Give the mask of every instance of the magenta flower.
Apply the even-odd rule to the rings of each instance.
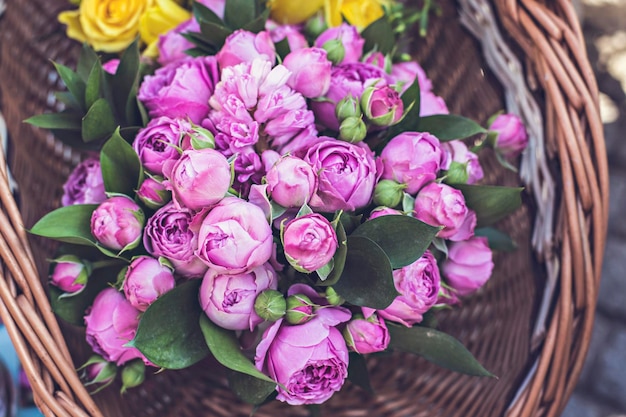
[[[140,207],[130,197],[117,195],[108,199],[97,207],[92,214],[91,219],[91,232],[98,242],[109,249],[121,251],[131,249],[138,245],[142,234],[145,216]]]
[[[268,32],[264,31],[255,34],[240,28],[227,37],[221,50],[215,56],[219,64],[221,70],[242,63],[252,62],[256,57],[267,61],[271,64],[274,64],[276,58],[274,44]]]
[[[140,130],[133,142],[133,147],[145,169],[154,174],[159,175],[163,175],[163,166],[165,162],[170,160],[177,161],[180,157],[179,149],[180,143],[180,138],[191,130],[191,126],[186,120],[180,119],[174,119],[164,116],[149,121],[146,127]]]
[[[147,256],[141,256],[132,260],[126,271],[123,286],[123,290],[127,300],[139,311],[144,311],[158,298],[175,287],[176,283],[172,270],[154,258]]]
[[[407,186],[406,192],[413,195],[427,183],[435,179],[440,168],[440,163],[442,156],[439,139],[427,133],[409,132],[404,132],[395,137],[386,145],[381,154],[381,158],[383,166],[382,178],[396,181]]]
[[[420,116],[423,117],[439,114],[449,114],[449,111],[445,102],[442,98],[436,95],[430,91],[420,91]]]
[[[476,215],[474,211],[467,208],[463,194],[459,191],[445,184],[441,184],[432,182],[421,189],[415,198],[414,217],[432,226],[443,226],[443,229],[436,236],[455,241],[465,240],[473,236],[476,223]]]
[[[333,227],[327,219],[320,215],[315,213],[311,213],[294,219],[287,223],[282,234],[282,239],[285,255],[290,264],[298,271],[309,273],[322,267],[328,263],[333,257],[338,246],[337,236]]]
[[[266,263],[272,255],[273,246],[272,231],[263,211],[255,205],[235,197],[227,197],[221,201],[206,214],[199,227],[198,237],[199,247],[195,254],[211,268],[220,273],[231,274],[239,274],[253,269]]]
[[[172,190],[174,202],[180,207],[186,207],[195,211],[214,205],[226,195],[231,183],[231,170],[227,159],[219,152],[209,148],[197,150],[191,149],[183,152],[181,158],[165,167],[166,175],[169,179],[165,184],[167,188]]]
[[[173,118],[189,119],[194,123],[199,124],[208,115],[209,109],[208,101],[219,78],[217,62],[214,56],[188,58],[173,62],[156,70],[154,74],[146,76],[140,86],[137,97],[147,108],[152,119],[162,116]]]
[[[373,152],[363,143],[356,145],[331,139],[316,143],[310,148],[304,158],[318,174],[318,189],[309,204],[312,208],[325,212],[333,212],[340,209],[352,211],[367,206],[371,200],[380,169],[374,159]]]
[[[409,61],[407,62],[402,62],[394,64],[391,71],[391,76],[393,83],[402,85],[402,91],[404,91],[410,87],[417,78],[421,92],[428,92],[432,90],[432,83],[421,66],[416,61]]]
[[[284,59],[283,64],[292,73],[287,84],[293,89],[308,98],[315,98],[320,97],[326,94],[330,86],[332,63],[328,60],[326,51],[320,48],[305,48],[290,52]]]
[[[526,147],[528,143],[528,135],[525,127],[519,116],[512,114],[501,114],[496,117],[489,127],[489,130],[497,132],[497,137],[495,147],[496,151],[502,154],[505,158],[512,159],[520,155]]]
[[[396,289],[400,294],[386,309],[376,311],[381,318],[400,323],[408,327],[416,323],[421,323],[424,314],[437,302],[440,286],[440,274],[436,260],[428,249],[420,259],[409,265],[397,270],[393,270],[394,284]]]
[[[146,177],[136,192],[138,198],[149,208],[155,210],[161,207],[171,200],[171,194],[162,183],[153,177]]]
[[[268,19],[266,23],[266,28],[269,32],[272,40],[275,44],[287,39],[290,51],[292,52],[309,47],[308,41],[301,31],[299,30],[297,26],[291,25],[280,25],[273,21]]]
[[[63,195],[61,201],[62,206],[68,206],[78,204],[98,204],[106,200],[106,197],[100,162],[99,159],[91,157],[85,160],[76,166],[63,186]]]
[[[449,245],[448,252],[448,257],[444,262],[442,266],[442,271],[445,278],[450,285],[458,294],[463,296],[468,295],[476,291],[486,283],[490,277],[494,266],[492,258],[492,252],[488,245],[487,238],[477,236],[464,241],[454,242]]]
[[[311,165],[299,158],[292,156],[285,156],[277,161],[275,165],[267,172],[266,180],[272,200],[284,207],[300,207],[309,201],[316,190],[317,186],[317,177]]]
[[[85,316],[86,334],[87,341],[95,353],[100,354],[106,360],[121,365],[135,358],[140,358],[149,364],[140,351],[133,347],[125,347],[124,345],[134,338],[139,322],[140,311],[136,309],[125,299],[123,294],[114,289],[109,287],[99,293]]]
[[[340,40],[345,52],[343,59],[338,64],[342,64],[358,62],[361,58],[365,41],[360,35],[355,27],[342,22],[341,26],[332,27],[324,31],[315,41],[314,45],[319,48],[322,48],[325,43],[332,40]]]
[[[360,354],[379,352],[386,350],[390,341],[390,336],[386,324],[382,317],[378,317],[375,313],[366,318],[360,316],[356,316],[346,324],[343,334],[349,349]]]
[[[462,183],[473,184],[479,181],[483,178],[484,174],[477,155],[469,150],[465,144],[459,140],[453,140],[441,144],[442,152],[443,150],[442,157],[441,169],[450,171],[451,169],[455,169],[453,165],[456,165],[463,175],[461,175],[467,179],[465,181],[461,181]]]
[[[175,28],[164,34],[159,36],[157,44],[158,51],[159,51],[158,61],[162,66],[190,57],[184,52],[189,49],[192,49],[195,45],[184,37],[182,35],[189,32],[200,32],[200,27],[195,18],[192,18],[180,24]]]
[[[177,274],[190,278],[202,277],[208,267],[193,253],[197,248],[198,242],[197,235],[189,228],[193,218],[192,212],[186,208],[179,209],[172,202],[161,208],[148,219],[144,232],[143,239],[144,247],[154,257],[165,257],[172,263]]]
[[[203,279],[200,289],[199,297],[201,306],[211,321],[223,328],[231,330],[252,330],[264,320],[257,315],[254,309],[254,305],[257,295],[268,289],[277,289],[278,279],[274,270],[267,262],[247,272],[239,274],[222,274],[212,269],[208,270]]]
[[[366,88],[361,98],[361,105],[364,114],[370,122],[378,126],[390,126],[398,122],[402,118],[404,110],[403,102],[398,93],[395,89],[387,85],[378,86],[377,85]]]
[[[79,292],[83,290],[87,282],[89,275],[89,271],[88,269],[81,259],[74,255],[65,255],[55,260],[52,274],[50,276],[50,283],[65,292],[71,294]]]

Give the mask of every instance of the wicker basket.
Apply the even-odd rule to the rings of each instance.
[[[606,156],[597,105],[597,86],[589,65],[577,17],[569,0],[495,0],[495,4],[480,0],[440,0],[442,15],[432,18],[427,39],[415,40],[415,55],[432,79],[435,91],[446,99],[452,110],[484,123],[488,116],[505,107],[524,116],[531,132],[531,146],[523,158],[520,176],[500,168],[493,157],[485,159],[488,184],[527,185],[524,207],[498,225],[519,243],[518,252],[497,254],[495,275],[485,288],[458,309],[438,315],[442,329],[460,339],[498,379],[471,378],[440,369],[414,356],[397,354],[383,359],[369,358],[375,396],[349,384],[322,409],[322,415],[410,417],[559,416],[576,383],[589,345],[601,268],[608,213],[608,180]],[[50,242],[28,237],[24,229],[58,204],[61,183],[82,156],[56,142],[49,134],[20,122],[27,117],[56,107],[51,91],[60,88],[49,59],[71,65],[77,54],[77,45],[66,38],[55,17],[67,4],[66,0],[11,0],[0,23],[0,79],[1,105],[10,133],[9,165],[20,187],[16,198],[7,185],[7,168],[1,165],[0,253],[3,261],[0,282],[0,316],[6,325],[34,389],[36,402],[46,416],[248,416],[251,408],[237,401],[229,391],[225,379],[209,360],[184,371],[169,371],[148,377],[145,384],[120,398],[116,386],[90,398],[73,371],[87,356],[83,331],[56,321],[46,297],[45,268],[52,249]],[[308,410],[273,403],[258,410],[258,416],[307,415]]]

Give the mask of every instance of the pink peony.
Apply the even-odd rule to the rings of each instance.
[[[378,317],[375,313],[366,318],[356,316],[350,321],[346,325],[343,332],[347,344],[350,350],[360,354],[379,352],[386,350],[390,341],[390,336],[385,322],[382,317]]]
[[[487,238],[477,236],[467,240],[451,243],[448,248],[448,257],[444,262],[442,266],[442,272],[447,281],[450,285],[458,294],[463,296],[471,294],[481,287],[487,282],[491,275],[494,265],[492,258],[492,252],[488,245]]]
[[[525,127],[519,116],[512,114],[501,114],[496,117],[489,127],[489,131],[495,131],[498,135],[496,140],[495,149],[499,152],[506,158],[512,159],[520,155],[526,147],[528,143],[528,135]]]
[[[71,294],[79,292],[83,290],[87,282],[89,275],[89,271],[83,262],[77,257],[73,255],[64,255],[54,261],[53,271],[50,277],[50,283],[65,292]]]
[[[190,57],[184,52],[189,49],[192,49],[195,45],[184,37],[182,35],[189,32],[200,32],[200,26],[194,17],[180,24],[175,28],[164,34],[159,36],[157,44],[158,51],[159,51],[158,61],[162,66]]]
[[[320,48],[305,48],[290,52],[284,59],[283,64],[292,73],[287,84],[296,91],[308,98],[315,98],[320,97],[326,94],[330,86],[332,63],[328,60],[326,51]]]
[[[441,169],[449,171],[452,170],[459,170],[462,177],[466,177],[465,181],[459,181],[462,183],[473,184],[479,181],[483,178],[484,174],[477,155],[469,150],[465,144],[459,140],[453,140],[444,143],[441,145],[443,153],[442,158]]]
[[[252,62],[256,57],[267,61],[271,64],[274,64],[276,58],[274,44],[268,32],[264,31],[255,34],[240,28],[227,37],[222,48],[215,56],[222,70],[228,67],[247,62]]]
[[[332,27],[324,31],[315,41],[314,45],[319,48],[322,48],[327,41],[336,40],[340,40],[345,52],[343,59],[338,63],[341,64],[358,62],[361,58],[365,41],[360,35],[355,27],[342,22],[341,26]]]
[[[76,166],[63,186],[63,195],[60,203],[64,206],[79,204],[98,204],[106,200],[106,197],[100,162],[99,159],[93,157],[85,160]]]
[[[293,156],[285,156],[277,161],[268,171],[266,176],[266,180],[272,200],[284,207],[300,207],[304,204],[309,202],[317,187],[317,177],[311,165],[303,160]]]
[[[311,213],[294,219],[287,223],[282,234],[282,239],[285,255],[292,266],[297,270],[308,273],[316,270],[327,264],[333,257],[338,246],[337,236],[333,227],[327,219],[320,215],[315,213]]]
[[[143,211],[130,197],[118,195],[108,199],[97,207],[92,214],[91,219],[91,232],[98,242],[107,248],[120,251],[135,248],[138,244],[142,234],[145,217]]]
[[[176,283],[172,270],[166,266],[160,263],[158,259],[147,256],[141,256],[132,260],[126,271],[123,286],[123,290],[127,300],[139,311],[144,311],[158,298],[175,287]]]
[[[180,119],[174,119],[164,116],[149,121],[146,127],[140,130],[133,142],[133,147],[139,158],[144,168],[150,172],[157,175],[163,175],[163,166],[166,161],[171,160],[175,161],[179,159],[180,155],[178,148],[180,145],[180,140],[183,135],[191,131],[191,125],[186,120]]]

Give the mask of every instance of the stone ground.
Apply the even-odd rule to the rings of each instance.
[[[626,116],[626,0],[583,0],[581,9],[589,56],[594,67],[602,97],[601,104],[610,166],[610,210],[608,240],[593,337],[583,372],[576,389],[561,417],[626,417],[626,256],[626,223],[621,218],[626,202]]]

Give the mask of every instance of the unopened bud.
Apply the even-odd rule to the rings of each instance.
[[[335,108],[335,112],[337,119],[341,122],[350,117],[355,117],[360,118],[361,114],[362,114],[359,101],[351,94],[349,94],[337,103]]]
[[[135,359],[126,364],[122,370],[121,376],[122,380],[122,384],[121,393],[125,393],[127,389],[136,387],[140,385],[144,382],[145,378],[145,364],[142,359]]]
[[[310,320],[314,315],[314,308],[315,306],[306,295],[298,294],[287,297],[286,301],[287,307],[286,316],[286,321],[291,324],[302,324]]]
[[[361,118],[357,117],[349,117],[341,122],[339,130],[339,138],[344,141],[352,143],[357,143],[361,141],[366,137],[367,131],[367,127]]]
[[[338,306],[344,304],[345,300],[345,299],[338,294],[332,287],[326,287],[325,295],[327,300],[331,305]]]
[[[374,192],[373,200],[375,204],[387,207],[393,208],[399,205],[403,199],[405,184],[400,184],[392,180],[380,180],[376,186]]]
[[[256,297],[254,307],[256,314],[264,320],[273,322],[283,317],[285,314],[287,308],[287,304],[285,298],[279,291],[273,290],[265,290]]]
[[[340,39],[333,39],[323,43],[322,47],[327,53],[327,59],[336,65],[342,62],[345,56],[345,48]]]

